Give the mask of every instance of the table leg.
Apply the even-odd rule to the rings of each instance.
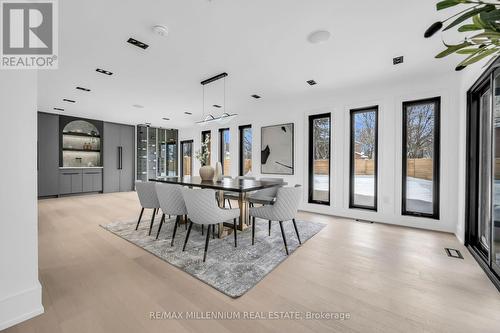
[[[240,217],[239,221],[238,230],[243,230],[247,228],[250,220],[249,217],[249,203],[247,199],[247,193],[243,192],[242,191],[239,195],[239,201],[238,199],[240,211]]]

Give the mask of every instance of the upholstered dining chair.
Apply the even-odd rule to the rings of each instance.
[[[173,246],[176,233],[178,225],[180,224],[181,218],[183,215],[187,220],[187,211],[181,191],[182,185],[169,184],[157,183],[156,188],[157,195],[162,212],[163,213],[157,233],[156,239],[158,239],[162,226],[166,218],[166,214],[176,216],[171,243],[171,246]]]
[[[149,231],[148,235],[151,235],[152,228],[156,214],[159,210],[160,206],[158,199],[154,182],[147,182],[137,181],[135,184],[139,200],[142,208],[140,214],[135,231],[137,230],[143,214],[144,209],[153,209]]]
[[[250,208],[249,213],[252,219],[252,245],[254,245],[255,233],[255,224],[256,218],[259,218],[271,221],[277,221],[279,222],[287,256],[289,253],[286,238],[283,227],[283,222],[292,220],[299,244],[301,244],[300,236],[296,224],[295,218],[300,201],[302,189],[300,185],[296,185],[295,187],[282,187],[278,189],[276,199],[273,205],[268,205]]]
[[[256,203],[257,204],[264,205],[269,205],[273,204],[276,199],[277,192],[280,186],[268,188],[261,190],[256,191],[251,193],[248,199],[250,207],[254,207]],[[260,178],[259,181],[264,182],[271,182],[283,184],[285,180],[282,178]],[[268,229],[269,237],[271,234],[271,219],[268,222]]]
[[[183,252],[185,250],[193,224],[194,223],[208,226],[207,231],[204,255],[203,260],[205,263],[210,237],[210,229],[214,235],[215,233],[215,225],[221,223],[228,221],[233,220],[234,236],[235,247],[237,247],[237,219],[240,214],[240,209],[223,209],[218,206],[215,197],[215,191],[211,189],[196,189],[182,188],[181,190],[187,210],[190,223],[188,229],[183,248]]]

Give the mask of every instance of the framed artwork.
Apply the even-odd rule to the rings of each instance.
[[[283,124],[264,127],[261,128],[261,174],[269,174],[294,175],[294,123],[286,123],[288,124]]]

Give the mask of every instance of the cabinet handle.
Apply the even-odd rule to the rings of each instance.
[[[118,170],[122,170],[122,162],[123,150],[122,146],[119,146],[118,149]]]

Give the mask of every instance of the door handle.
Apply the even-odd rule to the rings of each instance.
[[[118,169],[121,170],[122,170],[122,162],[123,150],[122,146],[119,146],[118,149]]]

